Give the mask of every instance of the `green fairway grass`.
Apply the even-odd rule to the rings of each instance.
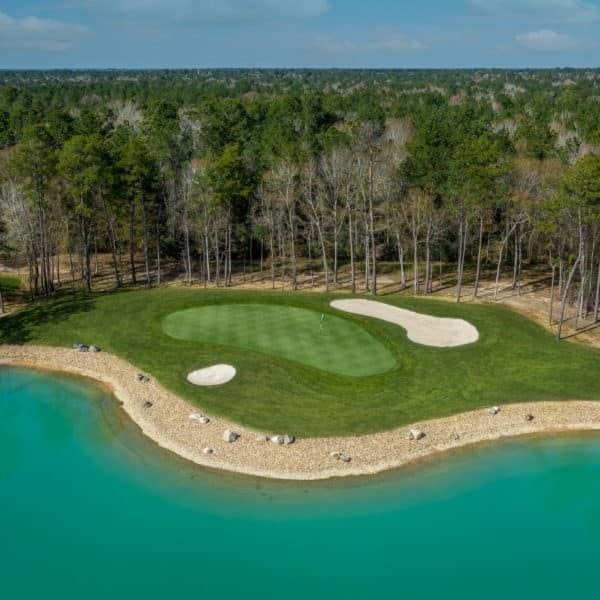
[[[396,362],[392,352],[358,325],[344,318],[328,315],[322,319],[322,312],[287,306],[262,304],[216,304],[172,313],[163,319],[162,325],[165,332],[176,339],[244,348],[278,356],[329,372],[354,377],[360,377],[382,373],[395,367]]]
[[[458,348],[432,348],[411,343],[400,326],[333,310],[328,302],[343,295],[164,288],[156,290],[122,292],[93,295],[66,295],[52,300],[41,301],[0,320],[0,342],[70,347],[75,342],[96,344],[107,351],[120,356],[157,378],[163,385],[204,410],[262,430],[308,436],[364,434],[473,409],[522,401],[580,399],[600,400],[600,352],[574,343],[558,342],[540,326],[505,307],[494,305],[458,305],[441,301],[388,296],[379,300],[435,316],[465,318],[480,330],[479,342]],[[256,304],[279,311],[286,307],[308,311],[312,320],[325,313],[324,328],[331,324],[334,316],[352,326],[341,328],[353,333],[356,326],[369,340],[369,345],[361,348],[361,357],[367,364],[374,346],[381,346],[392,355],[396,365],[378,374],[364,377],[351,377],[317,368],[284,356],[206,340],[178,340],[164,332],[162,322],[172,313],[205,307],[243,305]],[[186,382],[187,372],[217,363],[234,364],[238,373],[233,381],[219,388],[202,388]]]

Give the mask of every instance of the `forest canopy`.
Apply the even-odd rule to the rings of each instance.
[[[433,262],[453,266],[458,300],[468,270],[477,296],[484,270],[495,273],[496,283],[508,268],[515,288],[526,265],[544,263],[557,278],[563,313],[567,303],[575,303],[582,316],[592,311],[597,320],[600,290],[599,229],[600,187],[600,71],[588,70],[361,71],[357,70],[235,70],[127,71],[0,71],[0,215],[3,252],[21,256],[28,263],[31,297],[53,294],[61,285],[59,259],[68,255],[72,282],[80,281],[89,292],[94,286],[91,252],[110,254],[115,286],[131,283],[160,284],[166,260],[179,264],[186,280],[228,286],[237,267],[257,261],[268,266],[274,286],[275,277],[287,278],[295,290],[301,261],[319,261],[325,288],[339,285],[341,270],[349,274],[352,292],[360,286],[376,295],[380,262],[396,263],[402,286],[424,294],[434,291]],[[142,269],[135,261],[142,254]]]

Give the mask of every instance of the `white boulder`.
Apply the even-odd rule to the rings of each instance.
[[[426,435],[422,430],[418,429],[411,429],[408,435],[408,439],[412,441],[413,440],[418,441],[424,438],[425,438]]]
[[[189,418],[198,422],[202,424],[208,424],[210,421],[210,419],[202,414],[198,412],[194,412],[190,414]]]

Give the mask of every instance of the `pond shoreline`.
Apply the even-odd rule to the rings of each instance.
[[[263,478],[304,481],[356,476],[372,475],[395,469],[447,451],[486,442],[533,434],[600,430],[600,402],[578,400],[513,404],[503,406],[498,414],[494,414],[487,408],[422,422],[385,432],[359,436],[322,438],[303,438],[288,446],[281,446],[265,440],[261,432],[209,415],[210,423],[203,424],[189,416],[201,410],[167,390],[151,377],[147,383],[137,379],[139,370],[128,362],[107,353],[83,353],[64,348],[0,345],[0,364],[69,373],[95,380],[108,387],[124,410],[146,436],[162,447],[200,466]],[[226,430],[236,431],[241,437],[234,443],[224,442],[223,435]],[[424,433],[423,439],[410,439],[412,429]],[[351,460],[347,463],[331,454],[338,453]],[[204,448],[213,448],[213,454],[204,454]]]

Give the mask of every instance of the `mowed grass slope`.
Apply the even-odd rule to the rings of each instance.
[[[328,303],[339,295],[199,290],[194,288],[133,291],[91,296],[66,296],[31,306],[0,321],[0,342],[68,346],[77,341],[95,344],[126,359],[160,380],[163,385],[206,410],[266,431],[293,433],[300,436],[363,434],[495,404],[536,400],[600,399],[600,352],[568,342],[557,343],[542,327],[502,306],[456,305],[440,301],[386,297],[382,301],[432,315],[465,318],[478,328],[481,338],[476,344],[452,349],[429,348],[410,343],[401,327],[367,318],[337,313]],[[277,356],[233,346],[174,339],[163,331],[162,320],[175,311],[216,304],[255,304],[295,307],[338,316],[360,326],[391,352],[397,365],[384,373],[361,378],[334,374]],[[219,362],[235,365],[239,373],[231,383],[219,388],[198,388],[185,381],[188,371]]]
[[[234,346],[277,356],[331,373],[355,377],[361,377],[383,373],[395,367],[396,363],[393,352],[360,326],[347,319],[303,308],[266,304],[215,304],[168,314],[162,321],[163,330],[169,335],[180,340],[195,341],[216,345]]]

